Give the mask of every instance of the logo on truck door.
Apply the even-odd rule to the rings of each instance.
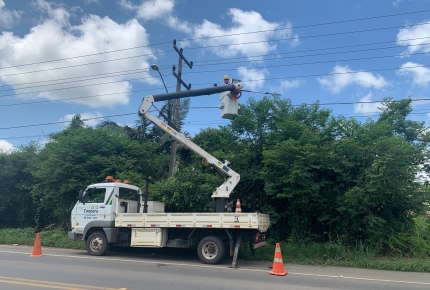
[[[113,188],[107,200],[106,201],[105,205],[112,205],[113,197],[114,197],[113,192],[114,194],[114,190]]]
[[[93,214],[98,213],[98,209],[84,209],[84,213],[89,214]]]

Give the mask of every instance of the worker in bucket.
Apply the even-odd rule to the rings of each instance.
[[[225,75],[223,79],[223,85],[229,85],[229,81],[230,79],[228,75]]]

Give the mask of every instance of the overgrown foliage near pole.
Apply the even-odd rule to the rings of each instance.
[[[379,251],[419,252],[427,256],[430,251],[429,237],[417,235],[417,227],[430,228],[424,217],[429,196],[424,180],[417,177],[429,171],[428,162],[430,136],[424,123],[408,120],[408,115],[411,111],[411,98],[400,101],[384,100],[379,120],[362,122],[352,119],[331,116],[331,112],[316,105],[294,107],[289,100],[283,100],[278,97],[265,97],[258,101],[252,99],[245,105],[241,105],[240,115],[228,126],[203,130],[192,139],[220,160],[229,160],[233,169],[241,174],[241,181],[230,199],[240,198],[244,211],[270,213],[272,222],[270,235],[279,239],[288,239],[298,243],[331,241],[349,245],[364,243]],[[68,226],[70,210],[76,200],[79,189],[89,184],[100,181],[107,175],[129,180],[142,187],[146,176],[153,176],[149,192],[152,197],[165,202],[169,211],[198,211],[211,210],[211,193],[223,180],[202,163],[201,159],[183,146],[178,146],[179,164],[175,177],[166,179],[169,149],[162,137],[162,132],[139,120],[135,127],[123,126],[107,121],[95,129],[85,127],[78,115],[69,127],[51,136],[42,148],[32,143],[12,153],[0,153],[0,199],[0,227],[27,227]]]

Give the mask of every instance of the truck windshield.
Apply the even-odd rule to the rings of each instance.
[[[89,188],[87,190],[83,200],[83,203],[104,203],[105,196],[106,192],[106,188]]]

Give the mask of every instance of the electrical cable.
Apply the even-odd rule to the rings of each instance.
[[[391,27],[379,28],[375,28],[363,30],[360,30],[344,32],[333,33],[317,35],[309,36],[301,36],[301,39],[320,37],[332,36],[337,35],[342,35],[356,33],[384,30],[396,28],[402,28],[406,26],[413,26],[426,25],[430,24],[430,22],[426,22],[424,23],[414,24],[408,25]],[[77,67],[88,65],[96,64],[113,61],[122,60],[130,58],[131,57],[126,57],[118,59],[101,61],[90,63],[80,64],[54,68],[39,70],[27,72],[16,73],[12,74],[0,75],[0,78],[10,76],[26,74],[38,72],[42,72],[55,70],[72,68]],[[275,39],[264,41],[258,41],[242,43],[235,43],[231,44],[210,46],[194,47],[188,47],[187,49],[203,49],[220,47],[229,46],[233,46],[247,44],[265,43],[275,41],[282,41],[294,39],[295,38],[282,38],[280,39]]]
[[[317,51],[328,50],[332,50],[353,47],[370,46],[375,45],[391,43],[403,42],[417,40],[429,39],[430,37],[421,37],[419,38],[405,39],[401,40],[391,41],[376,42],[363,44],[358,44],[342,46],[338,46],[325,48],[321,48],[304,50],[285,52],[280,52],[272,54],[252,56],[235,57],[229,58],[224,58],[221,60],[234,60],[246,58],[254,58],[265,56],[279,55],[288,54],[293,54],[305,52]],[[200,61],[197,63],[193,66],[200,66],[199,63],[212,62],[218,62],[220,59],[212,59],[214,60]],[[385,47],[372,49],[366,49],[369,50],[374,50],[392,48],[399,48],[399,44],[398,46],[389,47]],[[401,45],[401,47],[419,46],[423,44],[409,44],[407,45]],[[356,51],[338,52],[341,53],[355,52]],[[361,50],[355,50],[360,52]],[[332,54],[331,52],[326,54]],[[325,55],[324,53],[319,55]],[[428,42],[424,44],[429,44]],[[363,51],[367,50],[362,50]],[[301,57],[303,56],[298,56]]]
[[[366,60],[371,59],[377,59],[393,57],[397,57],[399,55],[392,55],[388,56],[376,56],[359,58],[347,59],[336,60],[322,61],[314,62],[300,63],[286,64],[274,65],[270,65],[258,67],[242,67],[236,69],[238,70],[258,69],[262,69],[278,67],[294,66],[301,65],[319,64],[326,63],[338,62],[347,61]],[[212,72],[217,72],[229,70],[228,68],[226,69],[219,70],[205,71],[193,71],[185,72],[181,73],[184,75],[187,74],[194,74],[199,73],[197,74]],[[409,54],[404,54],[407,55],[414,55],[429,54],[426,52],[417,52],[419,53]]]
[[[179,39],[178,41],[198,40],[216,38],[234,36],[252,34],[256,33],[271,32],[286,30],[305,28],[312,27],[345,23],[360,21],[392,17],[414,14],[429,12],[430,10],[423,10],[406,12],[393,14],[383,15],[361,18],[322,23],[316,24],[300,25],[302,26],[280,28],[276,29],[255,31],[240,33],[212,36],[197,38],[189,38]],[[103,52],[84,55],[70,57],[39,62],[18,65],[0,68],[2,69],[33,65],[60,61],[73,59],[92,56],[105,54],[123,51],[141,48],[161,45],[171,43],[170,41],[168,42],[162,42],[154,44],[132,47],[126,48]]]
[[[377,59],[393,57],[397,57],[397,55],[390,55],[388,56],[377,56],[358,58],[348,59],[334,60],[314,62],[302,63],[287,64],[270,66],[258,67],[245,67],[237,68],[237,70],[255,69],[255,68],[259,69],[263,68],[276,67],[291,66],[304,65],[317,64],[337,62],[348,61],[352,61],[373,59]],[[47,90],[33,92],[23,93],[18,94],[27,94],[45,92],[58,90],[79,88],[84,87],[91,86],[102,85],[121,82],[134,81],[154,78],[152,77],[142,77],[144,78],[126,79],[115,81],[77,86],[62,88]],[[50,86],[64,84],[71,82],[62,82],[63,83],[58,83],[46,85],[33,86],[21,88],[13,88],[4,90],[0,90],[0,92],[9,91],[19,89],[23,90],[24,89],[34,88],[39,87]],[[404,56],[427,54],[426,52],[419,52],[415,53],[409,54],[404,54]],[[221,71],[220,69],[215,71],[211,71],[189,72],[190,73],[199,73],[199,74],[203,73]],[[5,96],[18,95],[14,93],[15,94],[4,95],[0,95],[0,98]],[[221,64],[231,64],[229,63],[218,63]],[[82,82],[83,80],[79,81]],[[73,82],[77,81],[72,81]]]
[[[348,53],[353,52],[367,51],[378,50],[385,50],[391,48],[398,48],[398,46],[393,46],[391,47],[386,47],[370,49],[357,50],[341,52],[336,52],[316,54],[307,55],[293,56],[280,57],[268,59],[262,59],[262,61],[267,61],[284,59],[293,58],[298,58],[314,56],[338,54]],[[2,90],[0,92],[9,91],[19,89],[26,89],[40,87],[59,85],[63,84],[93,80],[98,79],[108,78],[125,75],[129,75],[129,72],[124,74],[120,74],[104,77],[99,76],[97,77],[85,79],[81,79],[70,81],[55,83],[19,88],[13,88]],[[220,65],[225,64],[240,63],[244,61],[228,62],[219,62],[211,65]],[[362,59],[368,59],[390,57],[396,57],[397,55],[391,56],[380,56],[364,58]],[[359,59],[345,59],[341,60],[326,61],[329,62],[349,61],[354,60],[361,60]],[[409,56],[419,54],[427,54],[425,53],[421,53],[416,53],[404,54],[401,56]],[[323,62],[316,62],[312,63],[289,64],[292,65],[312,64],[319,63],[325,63]],[[142,70],[133,71],[136,73],[139,72],[147,72],[151,70],[142,69]],[[6,86],[19,86],[25,84],[10,84]],[[416,46],[428,44],[430,45],[430,43],[423,43],[425,44],[407,45],[410,46]],[[139,80],[153,78],[151,77],[146,77],[144,78],[139,78]],[[261,56],[280,55],[278,54],[271,54],[269,55],[263,55]],[[130,81],[128,80],[120,80],[115,82]],[[202,67],[208,65],[198,65]],[[49,82],[47,81],[39,81],[42,82]],[[76,78],[82,78],[80,77],[73,77]],[[252,57],[258,57],[257,55]],[[137,80],[136,78],[131,80]],[[37,82],[31,82],[34,83],[39,83]],[[197,64],[193,66],[198,66]]]
[[[350,31],[324,34],[316,35],[305,36],[301,36],[300,39],[314,38],[319,37],[323,37],[341,35],[357,33],[369,32],[382,30],[395,29],[402,28],[406,26],[412,26],[429,25],[430,23],[430,22],[423,22],[425,23],[412,24],[410,25],[398,26],[379,28],[375,28],[363,30]],[[221,45],[208,46],[196,47],[189,47],[186,49],[200,49],[221,47],[228,46],[233,46],[247,44],[265,43],[273,41],[280,41],[293,40],[296,38],[288,37],[290,38],[285,38],[275,39],[264,41],[258,41],[242,43],[236,43]]]
[[[196,40],[205,39],[216,38],[242,35],[256,33],[267,32],[296,29],[312,27],[337,24],[352,22],[367,20],[382,18],[397,16],[405,15],[409,14],[422,13],[429,12],[430,10],[419,10],[421,11],[417,11],[402,13],[385,15],[372,17],[360,18],[355,19],[345,20],[330,22],[315,24],[304,25],[292,27],[281,28],[279,29],[267,30],[251,32],[241,33],[226,35],[213,36],[209,37],[193,38],[187,38],[177,41],[183,41]]]
[[[32,82],[11,84],[5,85],[0,85],[0,87],[11,86],[18,86],[30,84],[59,81],[72,79],[76,79],[78,80],[69,82],[74,82],[90,80],[103,78],[120,76],[127,75],[132,73],[147,72],[152,70],[146,69],[135,69],[131,70],[119,71],[101,74],[95,74],[83,76],[40,81]],[[425,39],[429,39],[430,37],[422,37],[420,38],[416,38],[393,41],[389,41],[372,43],[343,46],[324,48],[297,51],[285,52],[280,52],[272,54],[228,58],[224,58],[221,60],[234,60],[246,58],[254,58],[266,56],[273,56],[287,54],[293,54],[305,52],[327,50],[352,47],[366,46],[397,42],[419,40]],[[379,50],[393,48],[397,48],[400,46],[393,46],[391,47],[387,47],[373,48],[364,50],[358,50],[335,52],[307,55],[294,56],[291,58],[298,57],[303,57],[344,53],[363,51]],[[219,59],[213,59],[211,60],[203,61],[199,61],[199,63],[214,62],[219,62]],[[401,47],[419,46],[423,44],[411,44],[409,45],[404,45]],[[159,68],[168,68],[172,67],[172,65],[160,65]],[[97,77],[86,79],[82,78],[88,77],[92,77],[97,75]],[[57,83],[53,84],[46,84],[46,86],[51,85],[60,84],[62,83]],[[204,65],[194,64],[194,66],[206,66]],[[108,75],[104,77],[103,75]],[[423,43],[428,44],[430,43]]]
[[[221,122],[218,120],[211,120],[213,121],[208,121],[192,122],[188,122],[182,125],[185,127],[207,125],[219,125],[217,126],[227,125],[230,123],[229,121]],[[370,115],[368,114],[372,114],[371,112],[367,113],[363,113],[355,112],[357,113],[345,114],[331,114],[331,116],[343,116],[347,118],[370,118],[379,117],[381,114],[376,114]],[[22,139],[31,138],[36,138],[49,136],[49,134],[46,135],[21,136],[19,136],[0,138],[0,140]],[[430,113],[429,109],[422,109],[418,110],[415,110],[407,115],[421,115]],[[422,111],[424,110],[427,112],[413,113],[415,111]],[[107,116],[105,117],[96,117],[99,118],[107,118],[113,116]],[[89,118],[87,119],[83,119],[83,121],[88,120],[94,118]],[[218,109],[218,107],[206,107],[209,108],[214,108]],[[63,121],[70,123],[72,121]],[[202,107],[194,107],[197,108],[204,108]],[[301,106],[299,105],[292,105],[295,106]],[[362,115],[356,115],[360,113]]]
[[[298,58],[318,56],[331,55],[335,54],[335,55],[348,53],[363,52],[368,52],[378,50],[383,50],[395,48],[399,48],[399,46],[393,46],[389,47],[382,47],[378,48],[364,49],[345,51],[336,52],[322,53],[293,56],[290,56],[270,58],[266,58],[259,60],[262,61],[269,61],[273,60],[292,59]],[[219,60],[215,63],[210,65],[212,66],[216,65],[229,64],[247,62],[253,62],[251,61],[239,61],[221,62],[220,63]],[[418,53],[400,54],[403,56],[409,56],[417,54],[426,54],[429,52],[426,52],[422,53]],[[408,46],[430,45],[430,41],[428,43],[409,45]],[[276,55],[289,54],[287,53],[280,53],[276,54],[270,54],[272,55]],[[206,65],[197,65],[196,63],[195,67],[202,66],[208,66]],[[397,57],[400,55],[395,55],[391,57]],[[351,60],[356,60],[354,59],[350,59],[346,60],[345,61]],[[265,56],[271,56],[269,55],[262,55]],[[343,61],[345,60],[340,60],[338,61]],[[257,57],[259,56],[254,56]]]
[[[52,122],[37,124],[24,125],[9,127],[4,127],[0,128],[0,130],[4,130],[22,128],[33,127],[50,125],[59,124],[69,123],[73,121],[58,121],[56,122]],[[136,112],[132,113],[129,113],[119,114],[107,116],[97,117],[93,117],[82,119],[80,120],[85,121],[92,120],[96,119],[109,118],[136,114]]]
[[[321,103],[317,102],[317,103],[292,104],[292,106],[301,106],[305,105],[312,106],[317,105],[321,106],[326,105],[341,105],[358,104],[362,104],[381,103],[385,101],[381,100],[378,100],[380,101],[366,101],[344,102],[339,102]],[[56,122],[53,122],[38,124],[23,125],[19,126],[8,127],[4,127],[0,128],[0,130],[4,130],[21,128],[30,127],[42,126],[56,124],[66,123],[72,121],[60,121]],[[132,112],[134,113],[127,113],[107,116],[95,117],[88,118],[82,119],[82,121],[86,121],[96,119],[109,118],[123,116],[136,114],[136,112]],[[418,99],[414,99],[410,100],[413,102],[420,101],[430,101],[430,98],[420,98]],[[202,109],[203,108],[219,108],[214,106],[215,107],[189,107],[194,109],[198,108]],[[392,102],[398,102],[403,100],[392,100]]]
[[[314,75],[291,76],[274,78],[265,79],[249,80],[246,82],[254,82],[264,80],[266,81],[293,78],[300,78],[320,76],[329,76],[336,75],[353,74],[367,72],[383,71],[392,70],[397,70],[415,68],[430,67],[430,65],[418,65],[420,66],[415,66],[396,68],[391,68],[371,70],[346,72],[334,73]],[[57,101],[64,100],[82,99],[85,98],[96,97],[108,95],[128,93],[138,92],[142,91],[153,90],[151,89],[144,90],[139,90],[124,92],[113,93],[90,96],[73,98],[60,99]],[[24,105],[38,103],[45,103],[50,101],[37,101],[33,102],[8,104],[0,105],[0,107],[6,107],[11,106]],[[4,95],[0,97],[0,98],[5,97],[11,95]],[[23,94],[30,94],[28,93],[20,93]],[[46,91],[39,91],[42,92],[48,92]],[[15,95],[21,95],[19,94],[12,94]],[[37,93],[36,91],[31,93]],[[262,93],[261,91],[256,93]],[[48,91],[53,91],[52,89]],[[171,88],[173,87],[168,87]]]

